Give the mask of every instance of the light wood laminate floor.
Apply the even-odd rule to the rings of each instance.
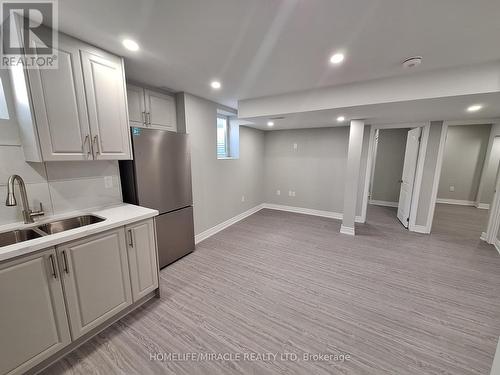
[[[46,374],[396,374],[489,374],[500,331],[500,257],[493,246],[480,242],[479,237],[486,223],[488,212],[470,207],[437,205],[433,235],[409,233],[397,222],[394,209],[370,205],[367,225],[357,225],[357,237],[339,234],[340,222],[332,219],[268,210],[262,210],[199,244],[196,251],[161,272],[162,299],[151,302],[118,322],[47,370]],[[278,353],[277,360],[151,361],[150,353]],[[347,361],[304,361],[303,353],[348,353],[352,358]],[[296,361],[279,358],[281,353],[294,353],[299,357]]]

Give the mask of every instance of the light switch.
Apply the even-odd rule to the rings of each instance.
[[[276,190],[276,195],[280,196],[279,195],[281,194],[280,190]]]
[[[298,150],[298,145],[299,144],[295,143],[293,145],[293,150],[296,151]]]
[[[455,190],[455,186],[454,185],[450,185],[449,188],[449,190],[450,192],[454,192]]]

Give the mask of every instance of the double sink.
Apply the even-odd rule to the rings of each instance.
[[[68,230],[82,227],[104,221],[105,219],[92,215],[83,215],[46,223],[32,228],[21,229],[0,233],[0,247],[6,246],[25,241],[42,237],[47,235],[59,233]]]

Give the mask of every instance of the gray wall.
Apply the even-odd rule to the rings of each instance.
[[[398,202],[401,184],[399,182],[402,176],[406,146],[407,133],[411,129],[379,129],[377,151],[376,155],[371,196],[371,200],[376,200],[390,202]]]
[[[266,132],[265,137],[265,201],[269,203],[342,213],[343,205],[349,134],[349,127],[285,130]],[[366,127],[364,133],[357,207],[357,215],[361,214],[361,199],[363,191],[370,128]],[[289,190],[295,191],[295,197],[291,197],[287,194]],[[293,150],[296,142],[298,150]],[[281,195],[275,193],[280,189]]]
[[[449,126],[445,145],[442,168],[437,197],[441,199],[447,199],[471,201],[475,201],[477,194],[490,134],[491,125],[464,125],[460,126]],[[449,191],[449,186],[454,186],[456,191],[452,192]]]
[[[262,131],[240,126],[240,154],[239,159],[231,160],[216,160],[216,120],[218,104],[189,94],[183,94],[184,98],[181,102],[185,107],[185,113],[186,129],[190,136],[192,155],[192,171],[195,233],[198,234],[263,202],[262,187],[264,164],[264,135]],[[242,196],[245,196],[245,202],[242,202]]]

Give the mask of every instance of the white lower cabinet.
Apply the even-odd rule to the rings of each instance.
[[[127,226],[126,231],[128,238],[128,255],[132,290],[132,294],[134,302],[147,295],[158,287],[158,272],[157,257],[155,235],[155,228],[153,218],[145,221]]]
[[[131,289],[124,229],[120,228],[69,243],[57,248],[68,313],[73,340],[78,338],[107,320],[128,306],[132,303]]]
[[[35,365],[59,351],[71,342],[59,272],[57,266],[56,253],[54,249],[50,249],[37,254],[12,261],[0,265],[0,374],[22,374]]]

